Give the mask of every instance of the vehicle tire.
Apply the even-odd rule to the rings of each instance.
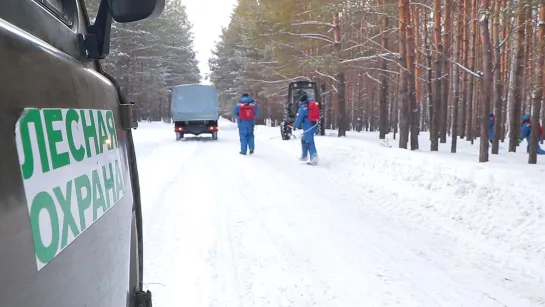
[[[176,133],[176,141],[178,141],[183,138],[183,134],[181,133]]]
[[[214,140],[218,140],[218,132],[216,131],[217,132],[212,132],[212,139]]]
[[[286,122],[282,122],[280,126],[280,129],[282,140],[289,140],[291,139],[290,132],[291,134],[291,129],[288,127]]]

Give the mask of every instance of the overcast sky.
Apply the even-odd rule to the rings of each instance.
[[[222,26],[227,26],[229,22],[231,13],[237,0],[182,0],[186,6],[188,15],[190,20],[193,24],[193,30],[195,39],[194,43],[200,70],[203,75],[209,72],[208,65],[208,59],[211,55],[211,51],[214,47],[215,43],[218,39]]]

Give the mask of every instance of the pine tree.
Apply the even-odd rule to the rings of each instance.
[[[201,78],[195,54],[193,42],[192,26],[186,13],[186,9],[181,0],[167,0],[165,9],[160,18],[127,24],[112,23],[110,55],[102,63],[105,71],[113,75],[129,98],[135,101],[140,119],[169,121],[170,115],[170,93],[173,86],[183,84],[198,83]],[[94,0],[88,4],[89,15],[93,21],[100,1]]]

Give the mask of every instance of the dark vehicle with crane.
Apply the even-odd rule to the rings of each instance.
[[[109,307],[151,307],[151,293],[143,288],[143,231],[138,174],[132,132],[137,126],[133,102],[127,101],[115,79],[103,71],[100,61],[109,55],[111,22],[126,23],[157,17],[162,13],[166,0],[101,0],[95,21],[91,24],[86,7],[90,0],[1,0],[0,5],[0,133],[0,243],[0,306],[13,307],[74,307],[78,306]]]
[[[323,135],[325,134],[324,115],[324,110],[323,103],[321,102],[319,89],[317,83],[312,81],[294,81],[289,84],[288,89],[288,99],[284,105],[283,114],[283,120],[280,125],[281,136],[283,140],[290,140],[292,136],[293,128],[292,126],[296,119],[300,101],[300,99],[303,95],[307,95],[317,102],[320,108],[320,119],[317,134]]]

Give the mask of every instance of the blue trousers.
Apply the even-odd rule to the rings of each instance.
[[[310,138],[306,137],[308,138],[304,138],[301,140],[302,150],[302,159],[306,159],[310,153],[311,162],[312,161],[316,161],[317,157],[317,150],[315,145],[314,138]]]
[[[537,145],[537,154],[540,155],[545,155],[545,150],[540,147],[539,142]],[[526,137],[527,144],[527,153],[529,153],[530,149],[530,136]],[[542,137],[540,136],[539,135],[538,142],[542,140]]]
[[[545,150],[540,147],[539,143],[538,142],[537,149],[537,154],[540,155],[545,155]],[[530,149],[530,145],[528,145],[527,148],[527,153],[529,153]]]
[[[254,127],[252,126],[244,126],[240,127],[239,125],[239,132],[241,148],[241,153],[246,153],[248,149],[250,150],[254,150],[255,148],[254,131]]]

